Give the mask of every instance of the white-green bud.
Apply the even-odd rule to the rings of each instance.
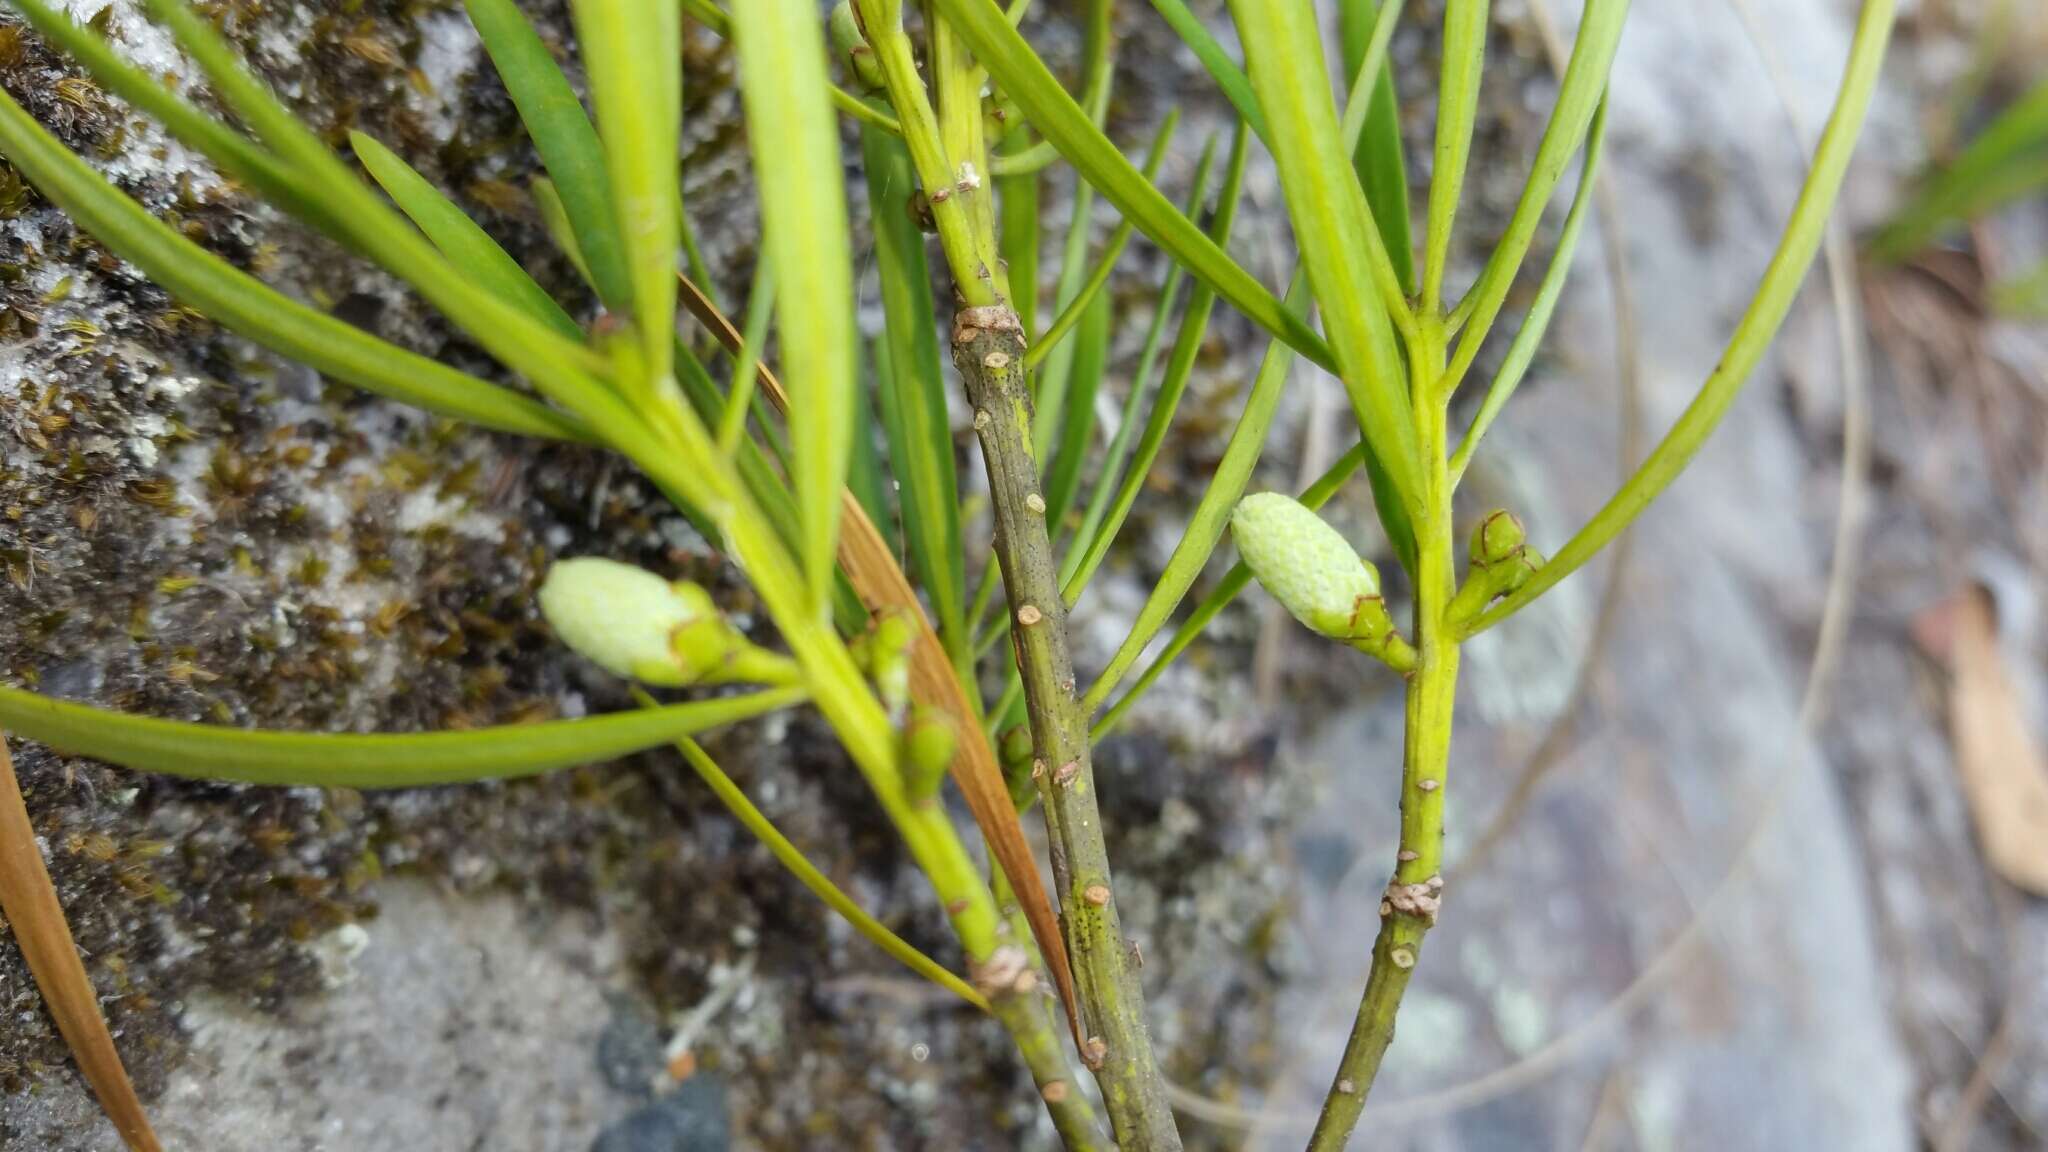
[[[616,675],[663,687],[742,682],[777,684],[798,682],[800,672],[789,658],[753,645],[719,613],[708,592],[692,582],[671,582],[634,566],[587,556],[555,563],[537,595],[542,613],[567,647]]]
[[[678,585],[637,567],[597,557],[582,557],[554,563],[537,595],[542,613],[561,640],[574,651],[616,675],[660,686],[680,686],[694,680],[675,651],[674,636],[680,629],[715,612],[703,590],[693,585]]]
[[[1276,493],[1261,493],[1243,498],[1232,515],[1232,530],[1240,555],[1261,585],[1302,624],[1325,637],[1343,640],[1361,639],[1362,629],[1373,630],[1384,613],[1377,569],[1358,555],[1342,536],[1312,511],[1290,497]]]

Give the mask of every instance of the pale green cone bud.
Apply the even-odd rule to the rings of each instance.
[[[918,708],[913,713],[903,735],[904,753],[902,765],[906,794],[913,802],[921,802],[936,797],[952,761],[957,744],[957,736],[950,718],[937,709]]]
[[[708,592],[691,582],[670,582],[636,567],[595,556],[556,562],[537,595],[543,615],[566,646],[614,674],[664,688],[729,682],[788,683],[798,677],[792,661],[752,645],[719,613]]]
[[[661,577],[633,566],[597,557],[583,557],[554,563],[537,595],[542,613],[563,643],[574,651],[616,675],[662,686],[679,686],[692,682],[671,644],[677,631],[703,618],[709,600],[683,591]]]
[[[1293,498],[1278,493],[1262,493],[1243,498],[1232,515],[1232,530],[1240,555],[1261,585],[1303,625],[1328,638],[1347,640],[1382,638],[1393,629],[1381,599],[1377,568],[1360,557],[1335,529]]]
[[[830,39],[833,47],[858,82],[870,90],[880,90],[884,85],[882,70],[873,50],[864,37],[850,0],[842,0],[832,9],[828,26]]]

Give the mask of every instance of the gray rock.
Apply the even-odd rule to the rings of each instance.
[[[700,1073],[685,1081],[672,1092],[639,1109],[625,1119],[607,1128],[592,1146],[592,1152],[727,1152],[731,1142],[725,1081],[715,1074]]]

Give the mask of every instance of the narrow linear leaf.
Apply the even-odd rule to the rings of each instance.
[[[1040,265],[1039,174],[1035,172],[997,175],[995,181],[999,231],[998,242],[999,252],[1008,269],[1011,286],[1011,304],[1018,314],[1028,343],[1036,345],[1040,296],[1039,273]],[[1009,155],[1029,134],[1019,127],[1010,133],[998,156]]]
[[[880,532],[893,552],[901,553],[902,543],[896,515],[887,496],[889,481],[875,443],[874,409],[865,395],[857,395],[851,413],[854,424],[851,436],[852,445],[847,484]]]
[[[1580,178],[1557,245],[1532,304],[1469,427],[1449,462],[1449,482],[1454,488],[1459,484],[1482,438],[1519,385],[1542,342],[1566,282],[1587,211],[1593,199],[1607,118],[1607,105],[1603,99],[1589,131]]]
[[[934,319],[936,312],[923,237],[907,213],[898,209],[915,188],[914,171],[906,145],[887,134],[863,131],[862,144],[875,244],[875,263],[884,315],[882,371],[879,390],[891,467],[896,480],[912,566],[930,602],[942,642],[957,664],[967,642],[958,478]]]
[[[12,98],[0,91],[0,152],[38,189],[84,229],[171,294],[232,331],[339,380],[431,411],[497,430],[556,439],[583,439],[587,434],[575,420],[536,401],[392,345],[275,292],[174,231],[117,190],[40,127]]]
[[[342,233],[326,220],[318,203],[302,193],[292,170],[268,151],[181,98],[161,82],[116,54],[102,36],[73,22],[68,16],[38,0],[9,0],[46,40],[77,60],[103,89],[159,122],[177,139],[207,156],[221,172],[260,194],[266,201],[283,206],[336,236]]]
[[[1044,333],[1026,352],[1026,367],[1035,369],[1081,321],[1082,317],[1096,296],[1107,284],[1135,229],[1129,219],[1124,219],[1115,228],[1092,270]],[[1143,173],[1148,181],[1156,179],[1159,168],[1170,147],[1173,132],[1179,121],[1178,109],[1169,109],[1154,137]]]
[[[126,1148],[134,1152],[161,1152],[161,1147],[125,1068],[69,928],[65,912],[44,861],[37,832],[26,809],[4,735],[0,733],[0,907],[15,945],[32,974],[47,1011]]]
[[[2043,81],[1996,116],[1955,159],[1926,174],[1922,187],[1893,220],[1877,232],[1870,242],[1871,253],[1880,260],[1895,261],[1915,253],[1951,223],[1987,211],[2010,197],[2048,187],[2048,115],[2048,81]]]
[[[1393,71],[1384,67],[1377,69],[1362,140],[1354,150],[1353,165],[1392,266],[1400,292],[1414,292],[1414,259],[1407,174]],[[1354,76],[1364,66],[1381,5],[1375,0],[1339,0],[1340,33],[1345,75]]]
[[[148,14],[171,30],[172,36],[207,76],[216,94],[296,173],[307,195],[319,198],[327,216],[343,227],[358,249],[410,285],[492,355],[574,410],[588,415],[592,400],[605,391],[598,377],[608,371],[608,362],[583,344],[567,340],[547,328],[528,323],[516,308],[477,288],[381,199],[243,65],[218,31],[181,0],[143,0]]]
[[[1685,468],[1723,417],[1780,327],[1821,243],[1878,80],[1895,13],[1895,0],[1864,0],[1836,100],[1789,221],[1753,297],[1716,366],[1688,407],[1630,480],[1520,588],[1471,621],[1463,634],[1474,635],[1510,616],[1578,569],[1632,522]]]
[[[1096,403],[1107,367],[1112,315],[1107,296],[1096,295],[1086,313],[1076,337],[1065,414],[1043,495],[1048,525],[1055,539],[1079,489],[1097,423]]]
[[[1071,376],[1074,345],[1062,342],[1049,346],[1050,352],[1043,358],[1031,382],[1033,390],[1033,452],[1042,469],[1050,464],[1050,454],[1061,419]],[[1095,198],[1095,189],[1084,181],[1077,181],[1070,204],[1070,217],[1061,252],[1061,264],[1054,291],[1054,305],[1063,314],[1079,296],[1087,268],[1087,251]]]
[[[678,141],[681,127],[681,15],[673,0],[578,0],[572,5],[612,194],[612,206],[648,377],[658,391],[673,374],[673,329],[676,306],[676,261],[680,250]]]
[[[1077,599],[1087,577],[1079,575],[1100,536],[1136,438],[1147,387],[1161,349],[1164,333],[1178,302],[1187,275],[1178,263],[1172,263],[1159,293],[1111,443],[1105,453],[1074,540],[1062,558],[1060,580],[1064,598],[1071,607]],[[1211,133],[1198,160],[1190,194],[1184,211],[1191,216],[1198,214],[1208,197],[1216,137]],[[1249,129],[1239,120],[1234,137],[1244,137]]]
[[[585,258],[559,191],[550,179],[536,176],[529,184],[529,190],[544,227],[557,248],[571,263],[584,283],[595,290],[595,278]]]
[[[1543,134],[1531,172],[1504,233],[1477,280],[1448,319],[1450,329],[1464,328],[1441,386],[1446,395],[1455,390],[1470,367],[1501,308],[1532,242],[1545,207],[1587,134],[1603,96],[1629,6],[1629,0],[1588,0],[1553,111]]]
[[[805,0],[749,0],[732,14],[750,142],[759,186],[767,257],[774,264],[782,333],[782,376],[793,388],[788,416],[793,452],[794,485],[804,526],[803,567],[814,597],[822,603],[829,589],[834,563],[841,489],[849,460],[852,406],[857,392],[853,360],[856,337],[853,282],[837,124],[829,101],[824,38],[815,4]]]
[[[881,924],[841,890],[794,845],[694,740],[684,739],[675,744],[687,763],[726,808],[803,886],[846,921],[861,935],[920,976],[945,989],[982,1011],[989,1011],[988,1000],[957,975],[941,965]]]
[[[603,147],[582,103],[545,44],[511,0],[464,0],[468,14],[514,104],[556,191],[588,279],[603,302],[614,311],[630,315],[632,298],[612,205],[612,196]]]
[[[485,291],[491,292],[572,341],[584,339],[582,328],[494,239],[420,174],[378,141],[360,132],[350,132],[351,146],[365,169],[451,263],[466,270]]]
[[[1268,347],[1231,437],[1174,551],[1121,644],[1082,702],[1082,714],[1093,715],[1171,616],[1207,562],[1221,536],[1257,462],[1295,359],[1294,350],[1276,339]],[[1298,272],[1288,303],[1305,308],[1309,299],[1305,276]]]
[[[1376,241],[1362,191],[1348,163],[1353,151],[1343,138],[1323,70],[1301,68],[1300,61],[1325,58],[1311,0],[1232,0],[1231,9],[1246,49],[1250,78],[1269,119],[1272,149],[1310,287],[1321,306],[1342,379],[1365,440],[1406,508],[1421,508],[1421,463],[1402,359],[1388,307],[1372,271],[1371,245]]]
[[[1434,155],[1430,181],[1422,306],[1433,315],[1442,298],[1442,287],[1476,119],[1481,76],[1483,70],[1490,5],[1489,0],[1448,0],[1443,21],[1443,43]]]
[[[1152,0],[1152,5],[1203,66],[1242,120],[1250,126],[1252,132],[1263,140],[1268,136],[1265,118],[1248,79],[1216,38],[1182,0]],[[1356,61],[1347,64],[1347,71],[1356,68]]]
[[[1207,326],[1217,294],[1207,283],[1198,283],[1192,292],[1168,359],[1167,368],[1150,410],[1133,459],[1102,524],[1072,575],[1062,574],[1063,597],[1071,604],[1076,600],[1118,536],[1164,444],[1207,333]],[[1249,150],[1249,139],[1241,127],[1235,138],[1211,233],[1222,243],[1227,243],[1234,226]]]
[[[774,264],[768,261],[758,261],[747,303],[741,348],[734,358],[725,411],[717,424],[719,449],[730,457],[745,434],[747,416],[752,406],[759,366],[762,360],[774,312]]]
[[[404,788],[523,777],[571,766],[605,761],[795,705],[806,697],[801,689],[779,689],[589,718],[451,732],[396,735],[331,734],[249,730],[144,717],[57,700],[14,688],[0,687],[0,725],[61,750],[137,770],[201,780],[295,787]]]
[[[933,0],[932,8],[953,25],[1002,90],[1015,100],[1032,124],[1096,188],[1148,236],[1252,320],[1328,369],[1337,362],[1322,339],[1182,214],[1144,178],[1088,118],[991,0]]]
[[[892,135],[901,136],[902,130],[898,121],[872,104],[834,85],[830,90],[830,98],[835,108],[861,124],[878,128]],[[683,12],[721,37],[732,38],[731,19],[710,0],[681,0],[680,7]]]

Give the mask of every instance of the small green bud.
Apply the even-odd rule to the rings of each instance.
[[[1261,493],[1243,498],[1232,515],[1232,532],[1240,554],[1261,585],[1303,625],[1326,637],[1345,641],[1382,639],[1393,630],[1380,596],[1377,568],[1360,557],[1335,529],[1293,498],[1278,493]]]
[[[1505,510],[1495,510],[1487,515],[1474,531],[1470,543],[1469,557],[1472,564],[1478,567],[1489,567],[1515,557],[1525,547],[1526,533],[1520,520]]]
[[[901,612],[889,612],[877,617],[871,631],[865,639],[862,652],[870,675],[885,706],[891,713],[899,715],[909,701],[910,652],[916,638],[916,629],[911,620]]]
[[[940,710],[919,707],[913,713],[903,735],[904,752],[902,768],[906,793],[913,802],[920,802],[936,796],[952,761],[957,745],[957,735],[949,718]]]
[[[997,753],[1011,800],[1019,812],[1024,811],[1036,797],[1036,785],[1032,778],[1034,743],[1028,727],[1017,723],[1005,730],[999,739]]]
[[[832,10],[828,24],[830,38],[834,49],[846,64],[850,73],[859,83],[872,90],[880,90],[885,83],[881,68],[873,50],[865,38],[850,0],[842,0]]]

